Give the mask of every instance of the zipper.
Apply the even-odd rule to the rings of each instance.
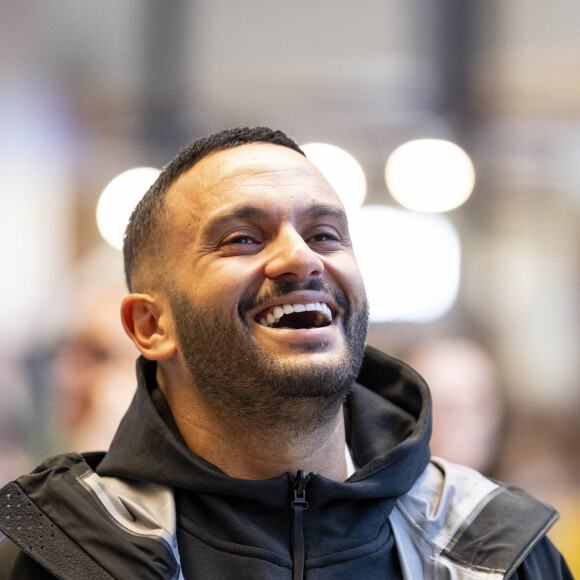
[[[304,532],[304,513],[309,507],[306,497],[306,488],[311,479],[303,470],[299,470],[293,480],[292,486],[293,494],[293,499],[291,502],[292,516],[291,543],[293,563],[293,580],[303,580],[304,576],[305,551]]]

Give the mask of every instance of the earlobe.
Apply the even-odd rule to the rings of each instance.
[[[121,318],[125,331],[145,357],[151,360],[161,360],[170,358],[178,350],[172,329],[171,318],[165,306],[155,297],[148,294],[130,294],[124,298],[121,307]]]

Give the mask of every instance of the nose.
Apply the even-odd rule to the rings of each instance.
[[[290,281],[303,281],[314,276],[320,276],[324,270],[324,265],[319,256],[293,227],[290,226],[281,230],[276,238],[270,244],[265,271],[267,277],[273,279],[284,279]]]

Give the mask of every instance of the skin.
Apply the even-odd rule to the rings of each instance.
[[[123,327],[145,357],[158,361],[157,380],[167,399],[176,422],[189,448],[234,478],[263,479],[303,469],[340,481],[347,477],[344,449],[345,439],[341,399],[334,405],[320,405],[321,399],[288,393],[275,401],[280,411],[277,421],[269,420],[264,411],[249,405],[244,414],[233,414],[228,406],[228,389],[223,394],[224,403],[210,397],[189,370],[177,334],[171,303],[172,296],[179,295],[206,312],[216,312],[247,349],[255,349],[275,358],[276,363],[294,370],[331,367],[349,355],[344,323],[344,310],[331,294],[323,290],[302,289],[310,280],[317,279],[342,293],[351,305],[366,303],[364,287],[352,248],[344,210],[334,190],[315,167],[300,154],[282,146],[258,143],[244,145],[209,155],[177,179],[167,192],[170,225],[165,247],[171,278],[170,284],[126,297],[122,306]],[[255,319],[265,308],[278,304],[319,302],[326,302],[334,313],[332,325],[320,328],[298,329],[278,329],[262,327]],[[267,298],[278,282],[292,282],[299,286],[283,297]],[[251,304],[255,297],[266,297],[265,302],[243,311],[240,304]],[[256,385],[266,394],[270,385]]]

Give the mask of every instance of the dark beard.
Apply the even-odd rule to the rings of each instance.
[[[246,423],[250,422],[257,429],[295,425],[297,420],[303,427],[305,421],[318,423],[337,413],[348,394],[362,364],[368,321],[368,306],[364,295],[351,305],[342,292],[333,289],[325,282],[315,279],[303,285],[278,281],[268,293],[243,299],[239,306],[240,319],[244,321],[244,313],[266,302],[295,290],[320,290],[332,295],[343,311],[343,320],[346,345],[343,354],[326,362],[313,365],[295,365],[281,361],[252,341],[251,331],[246,324],[233,328],[216,310],[196,307],[186,294],[172,292],[169,298],[175,322],[177,336],[186,364],[196,386],[206,402],[218,415]],[[313,344],[311,350],[317,350],[320,345]]]

